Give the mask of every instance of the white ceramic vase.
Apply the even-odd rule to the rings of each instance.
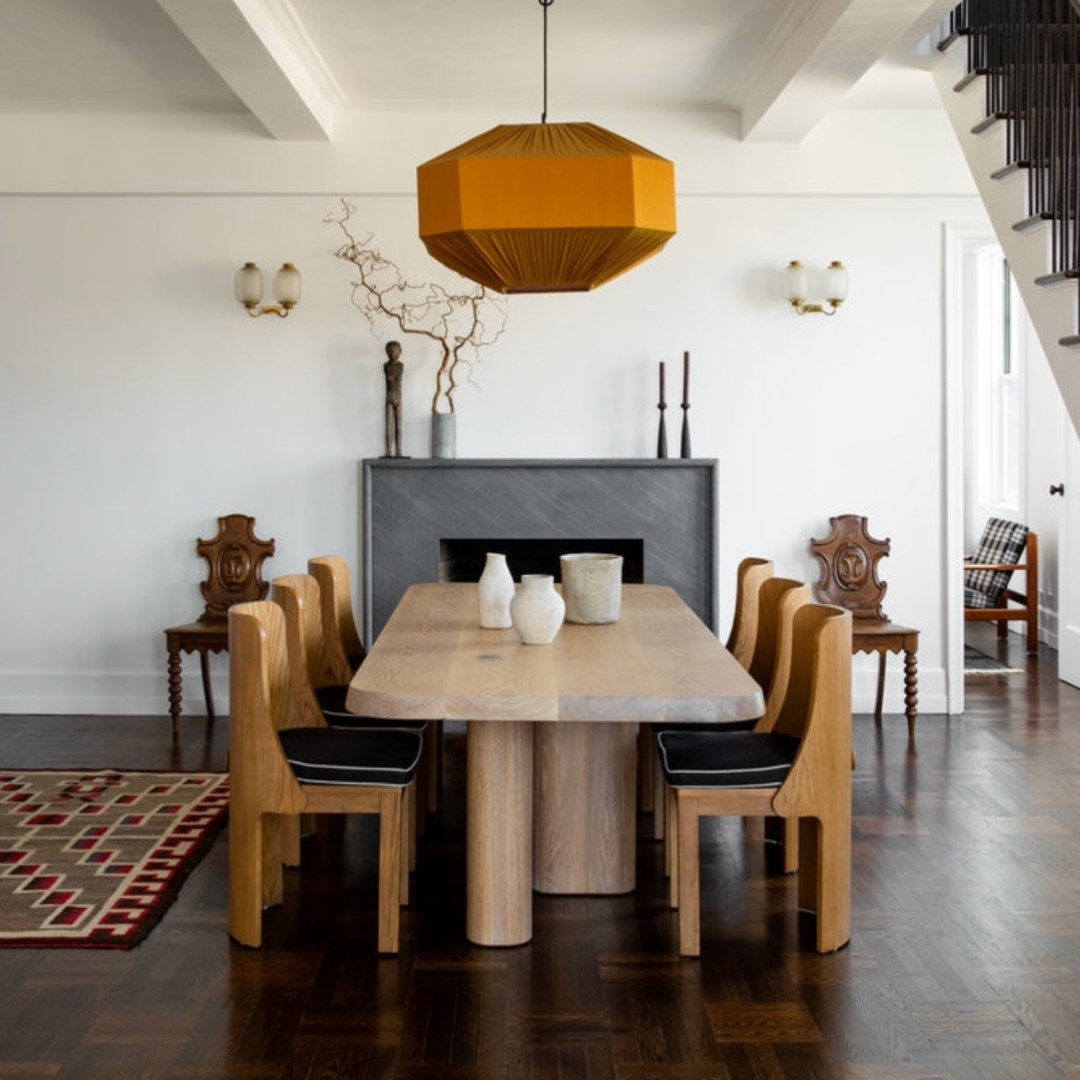
[[[525,574],[521,576],[521,584],[510,604],[510,613],[513,626],[524,644],[547,644],[553,641],[563,622],[565,611],[564,600],[554,588],[554,579],[553,575]]]
[[[478,583],[479,618],[481,628],[503,629],[511,627],[510,603],[515,594],[515,585],[504,554],[487,552],[485,566]]]

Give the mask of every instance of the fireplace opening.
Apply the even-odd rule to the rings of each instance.
[[[505,554],[513,578],[518,582],[523,574],[549,574],[561,582],[559,557],[564,554],[579,552],[591,552],[621,555],[623,559],[623,581],[629,583],[644,583],[644,539],[589,538],[585,539],[511,538],[494,539],[453,538],[440,540],[439,580],[446,582],[465,582],[478,580],[483,571],[488,551]]]

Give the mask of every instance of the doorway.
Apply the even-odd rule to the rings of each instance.
[[[964,679],[963,554],[972,550],[989,515],[1023,521],[1040,535],[1040,640],[1057,647],[1057,553],[1061,500],[1050,495],[1050,487],[1061,483],[1066,470],[1065,449],[1072,431],[1057,387],[991,228],[985,225],[947,225],[945,237],[946,312],[946,558],[950,561],[944,576],[949,590],[946,608],[948,634],[946,651],[948,711],[952,714],[963,712]],[[1080,659],[1080,631],[1077,627],[1077,652]]]

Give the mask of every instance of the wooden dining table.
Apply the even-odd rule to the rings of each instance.
[[[632,891],[635,882],[637,735],[640,724],[655,722],[698,722],[722,725],[758,717],[765,711],[762,690],[671,587],[625,583],[619,620],[605,625],[564,624],[551,645],[523,645],[514,630],[481,629],[475,583],[430,583],[410,586],[350,684],[346,708],[361,715],[385,719],[466,721],[466,936],[477,945],[505,946],[526,943],[532,936],[532,893],[615,894]]]

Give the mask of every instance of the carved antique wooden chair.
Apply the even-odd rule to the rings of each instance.
[[[262,945],[262,909],[282,902],[281,821],[308,813],[373,813],[379,815],[378,951],[398,952],[401,899],[407,892],[406,794],[412,784],[421,755],[423,737],[416,732],[379,730],[361,731],[309,726],[298,714],[286,639],[285,614],[280,606],[267,600],[232,605],[229,612],[230,718],[229,932],[239,943],[253,947]]]
[[[996,621],[999,637],[1006,636],[1008,620],[1023,620],[1026,624],[1026,646],[1029,654],[1036,654],[1038,649],[1038,536],[1023,524],[993,517],[988,520],[975,554],[965,559],[964,586],[965,620]],[[1025,572],[1024,592],[1010,586],[1015,571]]]
[[[230,514],[218,518],[218,534],[210,540],[197,539],[195,551],[209,563],[209,576],[199,586],[207,606],[196,622],[166,629],[169,708],[174,736],[177,732],[182,706],[182,654],[195,652],[199,655],[203,689],[209,720],[215,719],[209,668],[209,654],[226,651],[228,647],[227,611],[235,603],[264,599],[269,588],[262,577],[262,564],[275,550],[275,540],[261,541],[254,535],[255,518],[241,514]]]
[[[822,603],[835,605],[850,611],[853,617],[852,646],[854,652],[877,653],[878,670],[874,716],[877,721],[881,721],[887,653],[904,652],[905,713],[910,736],[914,735],[917,712],[917,655],[919,630],[890,622],[882,609],[882,600],[887,587],[878,577],[877,563],[890,552],[890,541],[874,539],[868,534],[866,517],[852,514],[830,517],[831,533],[823,539],[810,541],[810,550],[819,560],[822,575],[815,588],[816,596]]]
[[[803,603],[793,614],[790,677],[780,710],[770,731],[665,731],[656,737],[668,795],[670,826],[676,842],[670,867],[672,900],[679,910],[679,953],[688,956],[700,955],[700,818],[706,816],[746,816],[798,820],[803,864],[799,879],[799,907],[816,912],[816,951],[831,952],[850,940],[851,824],[851,614],[835,607]]]

